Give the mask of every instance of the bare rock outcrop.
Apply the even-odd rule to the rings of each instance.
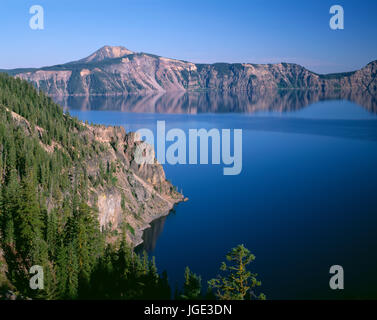
[[[142,231],[149,226],[150,222],[157,218],[168,214],[177,202],[183,201],[183,197],[166,178],[162,167],[156,160],[154,164],[137,164],[134,158],[136,147],[143,143],[135,133],[127,133],[123,127],[88,126],[87,136],[89,141],[94,140],[101,143],[106,149],[99,158],[91,159],[88,163],[87,172],[93,181],[100,173],[101,168],[109,165],[112,169],[114,182],[91,187],[90,205],[98,207],[100,225],[104,229],[108,228],[112,231],[126,230],[129,242],[136,246],[142,242]]]

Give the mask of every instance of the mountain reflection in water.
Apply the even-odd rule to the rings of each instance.
[[[57,96],[53,97],[56,102],[66,108],[83,111],[88,110],[98,110],[105,111],[107,110],[140,113],[192,114],[205,113],[252,113],[260,111],[266,111],[285,112],[296,111],[316,102],[328,100],[347,100],[356,103],[372,113],[377,113],[377,99],[367,91],[345,91],[341,90],[329,92],[321,91],[291,90],[267,90],[265,91],[256,93],[244,92],[220,92],[216,91],[194,92],[177,92],[157,93],[141,96],[135,95],[113,96]]]

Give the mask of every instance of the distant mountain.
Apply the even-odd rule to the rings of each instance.
[[[226,63],[204,64],[196,64],[189,62],[167,58],[145,53],[135,53],[123,47],[115,47],[105,46],[86,58],[69,63],[36,69],[24,69],[4,70],[8,73],[31,82],[35,87],[44,91],[50,95],[112,95],[139,94],[155,92],[215,90],[226,92],[262,92],[266,90],[279,89],[347,90],[368,91],[373,95],[377,95],[377,61],[372,62],[358,71],[325,75],[316,74],[299,65],[290,63],[268,64],[256,64],[244,63],[230,64]]]
[[[104,46],[89,56],[85,58],[78,61],[76,62],[80,63],[84,63],[97,62],[102,61],[108,59],[119,58],[127,55],[135,53],[131,51],[124,47],[120,46]]]

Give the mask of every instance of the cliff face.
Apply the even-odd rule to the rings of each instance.
[[[98,208],[100,226],[111,231],[115,231],[114,240],[119,230],[125,229],[129,242],[136,246],[142,242],[142,231],[147,228],[152,220],[168,214],[175,204],[183,200],[183,196],[175,190],[171,183],[167,181],[162,167],[156,160],[154,164],[137,164],[134,157],[136,147],[141,143],[135,133],[126,133],[123,127],[88,126],[87,137],[89,142],[95,140],[105,147],[105,151],[98,157],[94,157],[88,161],[87,170],[89,177],[96,177],[100,170],[100,164],[115,164],[113,177],[117,181],[114,183],[95,186],[91,185],[89,201],[91,205]]]
[[[145,53],[135,53],[123,47],[110,47],[106,46],[85,59],[60,65],[38,69],[20,70],[10,70],[6,72],[31,82],[37,88],[42,90],[51,95],[122,95],[130,93],[138,93],[201,90],[217,90],[235,92],[245,91],[250,92],[261,92],[273,89],[304,89],[327,90],[349,89],[366,90],[372,94],[376,94],[377,80],[376,81],[377,61],[372,62],[360,70],[354,72],[326,75],[319,75],[312,72],[299,65],[287,63],[259,65],[251,64],[228,64],[224,63],[208,64],[196,64],[179,60],[169,59]]]

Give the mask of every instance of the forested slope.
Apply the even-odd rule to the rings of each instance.
[[[0,285],[25,297],[40,298],[69,298],[88,297],[139,298],[152,296],[159,292],[158,297],[169,297],[169,290],[166,278],[160,278],[154,263],[145,256],[139,257],[133,253],[132,247],[140,241],[141,230],[155,217],[167,213],[182,197],[165,178],[162,167],[158,165],[138,166],[132,160],[131,154],[137,143],[132,135],[119,128],[86,125],[71,117],[42,92],[38,92],[27,82],[0,73],[0,242],[1,246]],[[45,279],[43,292],[29,289],[29,268],[34,265],[43,265]]]

